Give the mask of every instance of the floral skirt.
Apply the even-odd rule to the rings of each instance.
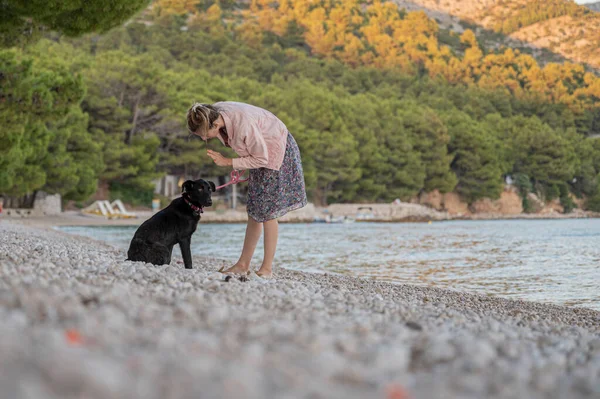
[[[265,168],[250,169],[248,185],[248,192],[247,209],[248,215],[258,222],[263,222],[280,217],[293,210],[301,208],[307,204],[307,200],[300,152],[296,142],[292,135],[288,132],[286,149],[282,165],[279,171]]]

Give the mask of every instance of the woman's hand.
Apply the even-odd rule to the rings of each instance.
[[[230,158],[226,158],[218,152],[210,150],[207,150],[207,152],[208,156],[212,158],[214,162],[217,166],[232,166],[232,159]]]

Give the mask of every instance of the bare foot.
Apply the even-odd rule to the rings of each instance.
[[[270,269],[264,269],[261,267],[257,272],[256,270],[256,275],[264,279],[271,279],[272,277],[272,270]]]
[[[240,274],[244,275],[248,273],[249,267],[249,265],[236,264],[225,271],[223,267],[218,271],[225,274]]]

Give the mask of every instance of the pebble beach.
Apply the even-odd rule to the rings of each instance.
[[[0,391],[5,398],[340,398],[428,399],[434,398],[600,398],[600,312],[584,308],[574,308],[470,294],[440,289],[387,283],[328,274],[295,272],[275,264],[275,278],[267,281],[251,275],[248,281],[224,280],[217,271],[225,262],[215,258],[194,258],[194,270],[185,270],[177,247],[169,267],[125,261],[125,251],[88,238],[73,236],[45,227],[0,220]]]

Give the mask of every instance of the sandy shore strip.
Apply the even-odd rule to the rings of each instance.
[[[407,285],[398,285],[324,274],[308,274],[277,268],[275,280],[223,281],[215,271],[224,263],[216,259],[194,258],[194,270],[184,270],[178,248],[170,267],[124,261],[125,253],[106,244],[64,233],[0,220],[0,391],[5,398],[147,398],[389,398],[600,398],[600,311],[503,299]]]
[[[555,213],[551,214],[523,214],[515,215],[497,214],[453,215],[430,210],[422,212],[425,207],[415,204],[416,210],[408,207],[397,207],[397,213],[380,215],[373,219],[359,220],[357,222],[389,222],[393,223],[406,222],[440,222],[456,220],[508,220],[577,219],[600,218],[600,213],[579,211],[566,214]],[[4,217],[0,214],[0,220],[2,219],[25,225],[41,227],[66,226],[138,226],[153,215],[153,211],[136,211],[137,218],[111,219],[101,216],[83,214],[77,211],[66,211],[56,215],[35,215],[27,217]],[[247,212],[239,210],[228,210],[226,211],[205,211],[202,216],[201,223],[236,223],[245,224],[247,220]],[[303,209],[291,212],[280,219],[280,223],[311,223],[315,221],[315,217],[322,218],[325,214],[313,209]],[[338,217],[353,217],[357,214],[351,210],[337,211],[334,215]]]

